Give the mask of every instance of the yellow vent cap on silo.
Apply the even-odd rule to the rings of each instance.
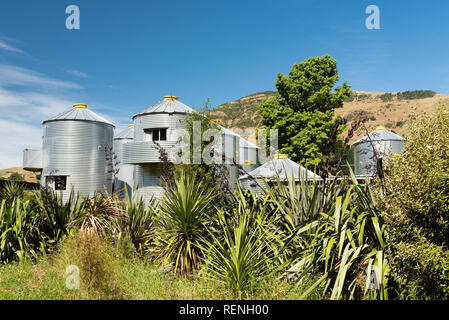
[[[276,156],[275,154],[275,159],[288,159],[288,154],[277,154]]]

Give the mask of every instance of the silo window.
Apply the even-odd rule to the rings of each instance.
[[[163,129],[153,129],[152,132],[152,140],[155,141],[166,141],[167,139],[167,129],[165,128]]]
[[[163,128],[159,129],[144,129],[145,136],[144,139],[146,141],[166,141],[167,139],[167,128]]]
[[[66,176],[59,176],[55,177],[55,190],[66,190],[67,178]]]
[[[47,176],[46,179],[46,186],[49,187],[54,190],[59,191],[61,190],[64,191],[66,190],[67,180],[67,176]]]

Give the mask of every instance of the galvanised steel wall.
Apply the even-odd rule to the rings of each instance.
[[[92,195],[97,190],[102,191],[106,189],[109,193],[112,191],[112,174],[108,165],[111,162],[106,160],[107,149],[113,147],[113,126],[105,123],[88,121],[66,120],[44,122],[43,127],[43,169],[41,181],[41,185],[45,186],[46,176],[57,175],[67,175],[67,188],[63,193],[64,200],[68,198],[73,184],[75,192],[81,193],[85,196]]]
[[[128,143],[134,140],[131,138],[122,138],[118,139],[114,139],[114,153],[117,157],[119,164],[117,167],[120,171],[116,174],[114,186],[114,191],[118,194],[121,199],[123,199],[125,195],[125,185],[129,195],[132,195],[133,182],[134,166],[123,162],[123,146]]]
[[[158,199],[162,198],[164,194],[164,190],[161,186],[161,182],[162,164],[143,164],[135,166],[134,171],[134,181],[133,192],[137,192],[141,196],[148,202],[152,196]]]
[[[258,148],[249,147],[245,146],[240,146],[241,163],[243,168],[245,172],[250,172],[260,166],[259,160],[258,157]]]
[[[134,118],[135,123],[134,132],[134,141],[137,142],[145,141],[144,138],[144,129],[168,128],[167,133],[167,141],[176,142],[181,134],[181,130],[185,129],[185,120],[186,114],[179,114],[175,113],[171,114],[165,113],[152,113],[147,115],[138,116]]]
[[[38,150],[26,149],[23,152],[23,168],[26,170],[33,171],[37,171],[42,170],[42,150]]]
[[[403,146],[403,141],[397,140],[384,140],[382,141],[374,141],[370,142],[368,141],[356,144],[354,147],[354,170],[355,175],[366,176],[371,176],[375,174],[377,170],[377,165],[373,150],[374,149],[379,158],[383,157],[389,154],[400,154],[402,150]]]
[[[153,141],[149,141],[147,142],[130,142],[122,145],[122,159],[124,164],[132,164],[155,163],[161,163],[159,150]],[[176,143],[174,142],[161,141],[158,142],[161,147],[165,149],[169,157],[169,160],[173,160],[173,148]]]
[[[220,152],[224,152],[227,161],[232,163],[232,159],[233,160],[242,167],[245,172],[249,172],[255,169],[260,166],[258,159],[258,148],[253,147],[249,147],[244,139],[238,136],[229,134],[223,134],[222,139],[222,143],[223,145]],[[239,171],[237,167],[233,165],[227,165],[229,172],[229,181],[234,184],[235,184],[239,177]]]
[[[152,141],[145,141],[145,129],[167,128],[167,141],[160,141],[159,144],[169,153],[169,160],[173,157],[172,151],[185,129],[185,120],[186,114],[172,113],[151,113],[149,114],[136,116],[134,119],[135,124],[134,131],[134,142],[123,145],[123,163],[133,164],[137,164],[134,170],[134,186],[133,191],[139,189],[139,194],[153,194],[160,198],[164,191],[159,185],[159,178],[158,174],[160,166],[159,152]],[[241,144],[239,147],[239,141],[240,137],[228,134],[223,134],[222,139],[222,146],[220,152],[224,152],[228,161],[232,162],[232,158],[237,164],[241,164],[247,172],[251,171],[259,166],[257,155],[257,148],[250,148]],[[239,172],[236,166],[227,164],[229,179],[232,184],[236,183],[239,176]],[[245,160],[249,161],[253,164],[245,164]]]
[[[251,191],[256,195],[261,197],[264,196],[264,195],[266,191],[265,182],[263,179],[259,178],[252,179],[247,177],[244,178],[239,180],[240,186],[241,184],[242,189]]]
[[[160,185],[161,172],[160,155],[159,151],[152,141],[145,142],[145,129],[150,129],[167,128],[167,141],[159,141],[159,143],[167,152],[172,160],[172,150],[185,128],[185,120],[186,114],[174,113],[151,113],[134,117],[134,142],[125,144],[123,148],[123,159],[124,163],[128,163],[137,164],[134,169],[134,183],[133,192],[137,191],[142,196],[147,200],[153,196],[157,198],[163,198],[164,190]]]

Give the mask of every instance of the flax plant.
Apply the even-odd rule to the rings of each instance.
[[[215,190],[206,187],[203,181],[199,180],[193,173],[183,171],[175,176],[174,187],[169,187],[160,204],[160,210],[157,217],[156,228],[158,234],[155,245],[158,253],[156,260],[162,265],[171,264],[176,274],[181,276],[185,276],[198,269],[204,257],[205,247],[204,249],[205,239],[208,235],[208,229],[213,220],[212,217],[215,213],[213,206],[214,194]]]

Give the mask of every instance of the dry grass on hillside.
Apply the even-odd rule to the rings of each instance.
[[[0,170],[0,178],[8,178],[14,173],[18,173],[23,176],[25,181],[29,182],[33,182],[33,183],[37,182],[36,176],[35,173],[24,170],[22,167],[16,167],[12,168],[4,169]]]
[[[433,112],[439,103],[449,103],[449,95],[436,94],[432,97],[415,99],[399,99],[396,93],[372,92],[354,91],[354,100],[345,102],[343,108],[336,111],[336,113],[348,119],[349,122],[356,117],[362,116],[367,118],[366,126],[369,131],[374,130],[376,126],[384,126],[402,136],[407,136],[411,117]],[[272,92],[251,95],[222,105],[213,110],[212,114],[220,124],[234,131],[239,129],[254,130],[258,127],[260,117],[257,111],[257,105],[264,100],[273,96]],[[363,129],[359,129],[350,141],[352,143],[367,134]],[[250,138],[249,141],[256,143],[255,138]],[[249,124],[244,126],[241,124]]]

